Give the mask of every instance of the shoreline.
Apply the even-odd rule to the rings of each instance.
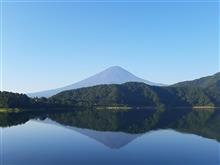
[[[79,110],[88,109],[105,110],[133,110],[131,109],[138,110],[155,109],[190,109],[194,110],[215,109],[220,109],[220,107],[208,106],[198,106],[186,107],[182,106],[176,107],[154,107],[150,106],[146,107],[138,107],[120,106],[101,106],[97,107],[95,106],[93,107],[82,107],[64,108],[34,108],[30,109],[26,108],[0,108],[0,113],[12,113],[29,112],[38,112],[61,111],[65,112],[66,111],[70,111]]]

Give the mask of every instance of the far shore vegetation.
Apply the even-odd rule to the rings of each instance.
[[[118,84],[100,85],[65,91],[59,93],[51,97],[47,98],[43,97],[39,98],[31,98],[24,94],[21,94],[9,92],[0,92],[0,112],[11,111],[18,112],[22,109],[42,110],[49,109],[68,109],[89,108],[117,110],[118,109],[137,109],[160,108],[175,108],[210,109],[214,109],[220,107],[220,73],[192,81],[180,83],[169,86],[152,86],[142,83],[134,82],[130,82],[122,84]]]

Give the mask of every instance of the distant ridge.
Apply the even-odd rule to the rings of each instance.
[[[122,84],[128,82],[141,82],[149,85],[156,86],[163,86],[163,84],[156,83],[142,79],[138,77],[126,70],[119,66],[112,66],[103,71],[92,76],[88,78],[73,84],[60,88],[50,90],[42,91],[34,93],[27,94],[28,96],[33,97],[50,97],[60,92],[68,90],[81,88],[84,87],[89,87],[97,85],[110,84]]]
[[[216,74],[209,76],[204,77],[197,79],[189,81],[185,81],[174,84],[173,86],[178,87],[191,86],[196,87],[207,88],[211,86],[216,84],[217,85],[218,85],[220,89],[220,72],[217,72]]]
[[[194,80],[181,82],[173,85],[173,87],[194,87],[192,88],[198,87],[203,89],[208,95],[212,101],[219,105],[220,105],[220,76],[220,72],[219,72],[215,74],[210,76],[204,77]]]

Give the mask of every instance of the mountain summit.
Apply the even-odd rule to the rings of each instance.
[[[33,97],[49,97],[54,95],[60,92],[68,90],[80,88],[84,87],[88,87],[97,85],[106,84],[122,84],[128,82],[141,82],[145,83],[149,85],[158,86],[162,86],[163,84],[154,83],[140,78],[131,73],[119,66],[113,66],[109,68],[88,78],[73,84],[60,88],[44,91],[39,92],[35,93],[28,94],[28,96]]]

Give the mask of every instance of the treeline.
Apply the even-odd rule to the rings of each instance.
[[[32,103],[30,102],[32,102],[30,98],[26,95],[25,94],[21,94],[9,92],[0,92],[0,107],[3,108],[8,108],[25,107],[30,107]]]
[[[23,94],[9,92],[3,91],[4,92],[0,92],[0,108],[45,108],[54,107],[58,107],[61,105],[58,105],[50,101],[51,100],[43,97],[41,98],[29,98],[27,95]]]

